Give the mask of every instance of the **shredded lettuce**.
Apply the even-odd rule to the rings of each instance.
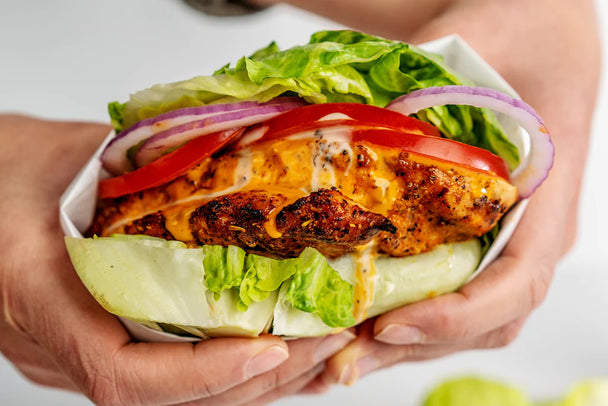
[[[313,34],[308,44],[281,51],[274,42],[250,56],[239,59],[234,66],[226,65],[210,76],[199,76],[185,81],[156,85],[133,94],[126,103],[112,102],[110,108],[112,122],[118,132],[143,119],[184,107],[243,100],[266,101],[286,93],[297,94],[310,103],[343,102],[365,103],[382,107],[398,96],[418,89],[435,86],[470,84],[466,79],[460,77],[444,64],[439,56],[428,53],[415,46],[346,30],[342,31],[323,31]],[[434,107],[419,113],[419,118],[433,123],[448,137],[472,145],[487,149],[504,158],[511,168],[517,166],[519,159],[517,148],[506,138],[495,116],[490,110],[451,105]]]

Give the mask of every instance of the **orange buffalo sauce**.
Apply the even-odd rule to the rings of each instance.
[[[367,209],[385,215],[398,195],[398,188],[390,187],[396,176],[383,162],[380,150],[366,152],[376,161],[372,169],[367,168],[362,176],[356,168],[357,157],[346,134],[333,134],[331,138],[323,139],[289,138],[271,143],[271,147],[261,144],[227,154],[214,160],[210,158],[184,176],[163,187],[163,191],[169,198],[160,202],[154,190],[144,192],[140,200],[132,202],[130,210],[123,210],[124,216],[106,229],[105,235],[120,231],[121,227],[133,220],[162,210],[165,217],[167,230],[179,240],[187,242],[193,239],[187,222],[192,211],[213,199],[230,193],[260,190],[272,195],[280,195],[285,198],[284,202],[272,212],[264,226],[270,236],[280,239],[281,233],[276,229],[275,218],[282,208],[319,189],[337,187],[349,198]],[[200,181],[210,169],[213,174],[212,179]]]

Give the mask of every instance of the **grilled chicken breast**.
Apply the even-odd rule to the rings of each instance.
[[[438,244],[461,241],[480,236],[491,229],[517,198],[517,189],[500,177],[443,161],[398,150],[365,143],[351,143],[347,135],[333,134],[329,136],[320,133],[314,138],[289,137],[282,140],[256,144],[207,159],[184,175],[163,186],[115,199],[100,202],[90,233],[103,236],[115,233],[144,234],[183,241],[191,246],[206,244],[239,245],[249,252],[261,252],[278,257],[297,256],[306,246],[312,246],[328,257],[336,257],[371,242],[375,243],[379,252],[394,256],[412,255],[429,250]]]

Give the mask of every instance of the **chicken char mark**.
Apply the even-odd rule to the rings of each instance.
[[[433,166],[422,165],[410,159],[408,152],[401,152],[395,160],[389,163],[396,174],[403,182],[404,188],[400,199],[395,202],[388,216],[399,231],[391,235],[383,234],[379,237],[378,247],[381,252],[394,256],[403,256],[412,255],[427,251],[439,244],[464,241],[473,237],[479,237],[491,229],[505,213],[515,200],[516,196],[515,188],[490,176],[479,175],[475,177],[465,176],[458,170],[454,169],[441,170]]]
[[[145,216],[132,222],[125,226],[124,231],[127,234],[140,234],[158,237],[168,240],[174,240],[173,235],[165,228],[165,218],[162,212],[158,211],[158,212],[151,214]]]
[[[396,233],[396,229],[386,217],[365,210],[345,198],[341,192],[336,189],[321,189],[280,208],[285,202],[283,195],[270,195],[262,191],[252,191],[229,194],[213,200],[195,210],[190,217],[190,225],[192,233],[200,244],[238,245],[250,252],[257,252],[278,257],[294,257],[307,247],[314,247],[327,257],[335,257],[351,251],[356,247],[367,243],[380,232]],[[275,219],[276,230],[282,238],[273,238],[266,228],[268,224],[272,224],[272,216],[280,207]]]

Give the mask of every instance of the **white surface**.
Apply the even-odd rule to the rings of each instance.
[[[23,112],[57,119],[108,120],[104,105],[111,100],[124,100],[130,92],[156,83],[177,80],[208,72],[275,39],[284,47],[306,41],[311,33],[319,29],[336,28],[335,24],[286,7],[276,8],[248,18],[212,19],[192,11],[177,0],[113,0],[97,1],[67,0],[27,2],[11,2],[0,0],[0,112]],[[426,390],[443,378],[468,373],[477,373],[515,383],[537,398],[553,397],[563,393],[572,382],[586,377],[608,375],[608,325],[605,320],[608,306],[608,260],[604,257],[608,219],[600,209],[608,197],[605,178],[604,156],[608,151],[608,119],[598,113],[581,204],[580,235],[577,246],[558,268],[554,282],[543,306],[533,314],[517,341],[506,349],[463,353],[435,361],[402,365],[370,375],[350,388],[337,387],[319,398],[301,397],[290,398],[276,403],[282,406],[352,404],[417,405]],[[0,357],[0,405],[88,405],[88,401],[80,396],[37,387],[22,379],[7,361]],[[607,111],[608,78],[604,76],[598,112]],[[608,23],[608,3],[598,0],[601,17]],[[602,36],[608,40],[608,26]]]

